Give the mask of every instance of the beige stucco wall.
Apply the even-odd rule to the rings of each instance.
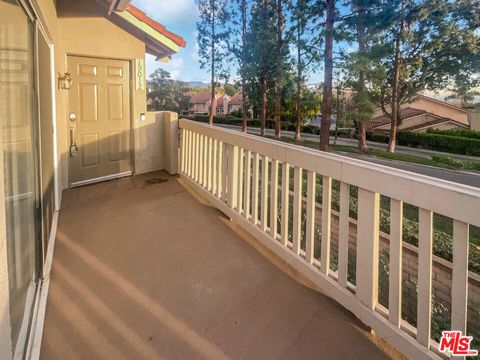
[[[470,129],[473,130],[480,131],[480,110],[471,110],[469,113],[469,119]]]
[[[54,0],[39,0],[39,6],[48,29],[52,36],[55,47],[56,73],[64,73],[67,68],[68,55],[97,57],[127,60],[131,63],[131,76],[133,76],[134,59],[145,59],[145,47],[143,35],[114,14],[110,18],[106,14],[106,9],[101,7],[97,1],[89,0],[80,2],[71,0],[58,0],[58,9],[55,9]],[[160,138],[154,135],[158,132],[160,125],[149,115],[145,121],[140,121],[140,113],[146,113],[146,90],[137,90],[133,86],[131,90],[132,130],[134,153],[134,173],[144,173],[162,168],[164,163],[162,146],[159,142]],[[68,175],[69,143],[68,122],[68,90],[57,90],[57,135],[60,189],[68,188]]]

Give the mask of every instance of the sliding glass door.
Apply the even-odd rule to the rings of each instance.
[[[38,284],[40,263],[41,237],[39,190],[38,145],[37,106],[34,76],[34,23],[19,3],[13,0],[0,0],[0,108],[1,142],[3,157],[5,216],[5,231],[7,250],[12,353],[15,358],[23,358],[27,342],[36,290]]]

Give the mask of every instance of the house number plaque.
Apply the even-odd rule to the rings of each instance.
[[[145,90],[145,64],[144,59],[136,59],[135,62],[135,72],[136,90]]]

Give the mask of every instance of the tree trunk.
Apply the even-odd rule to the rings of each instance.
[[[246,84],[246,48],[247,44],[246,35],[246,25],[247,21],[246,14],[246,0],[242,0],[241,6],[242,16],[242,62],[241,66],[242,66],[241,72],[242,92],[242,125],[243,123],[242,130],[245,133],[247,133],[247,109],[245,92]]]
[[[329,132],[332,109],[333,70],[333,39],[334,31],[335,9],[335,0],[326,0],[326,6],[327,16],[325,26],[325,33],[324,68],[324,82],[323,89],[322,112],[320,135],[320,150],[324,151],[328,151],[329,145]]]
[[[368,149],[366,142],[366,129],[365,124],[361,121],[359,121],[358,124],[358,147],[361,152],[365,152],[369,150]]]
[[[366,142],[366,130],[365,125],[361,119],[357,122],[358,132],[358,147],[361,152],[366,152],[368,149]],[[365,38],[365,31],[364,24],[360,21],[357,28],[358,32],[358,36],[359,50],[360,55],[363,56],[366,49]],[[359,78],[358,91],[361,93],[365,91],[365,85],[366,77],[365,70],[362,63],[359,70]],[[365,15],[365,10],[362,6],[361,12]]]
[[[391,104],[391,124],[389,140],[387,151],[393,153],[395,150],[396,140],[396,136],[399,119],[399,85],[401,66],[401,45],[403,33],[405,29],[406,24],[405,20],[402,20],[399,33],[396,40],[395,49],[395,55],[393,73]]]
[[[283,17],[282,0],[277,0],[277,33],[276,56],[276,70],[275,93],[274,118],[275,128],[275,137],[280,139],[281,135],[280,133],[281,129],[281,99],[282,87],[283,65],[282,53],[283,43],[282,35],[283,31]]]
[[[261,132],[261,136],[265,136],[266,116],[267,96],[267,81],[265,77],[264,76],[261,80],[261,109],[260,120]]]
[[[295,136],[295,140],[300,140],[301,134],[301,123],[302,119],[301,108],[301,96],[302,74],[302,70],[301,47],[301,38],[300,19],[297,19],[297,76],[296,83],[297,81],[296,98],[296,119]]]
[[[211,33],[212,35],[211,58],[211,99],[209,115],[209,125],[213,125],[214,116],[216,108],[215,89],[215,38],[215,13],[216,12],[212,11]],[[212,8],[214,8],[214,0],[212,0]]]

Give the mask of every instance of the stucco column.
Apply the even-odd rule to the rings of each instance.
[[[163,139],[165,159],[165,169],[169,174],[173,175],[178,173],[179,140],[178,114],[174,112],[164,112],[163,114],[164,132]]]

